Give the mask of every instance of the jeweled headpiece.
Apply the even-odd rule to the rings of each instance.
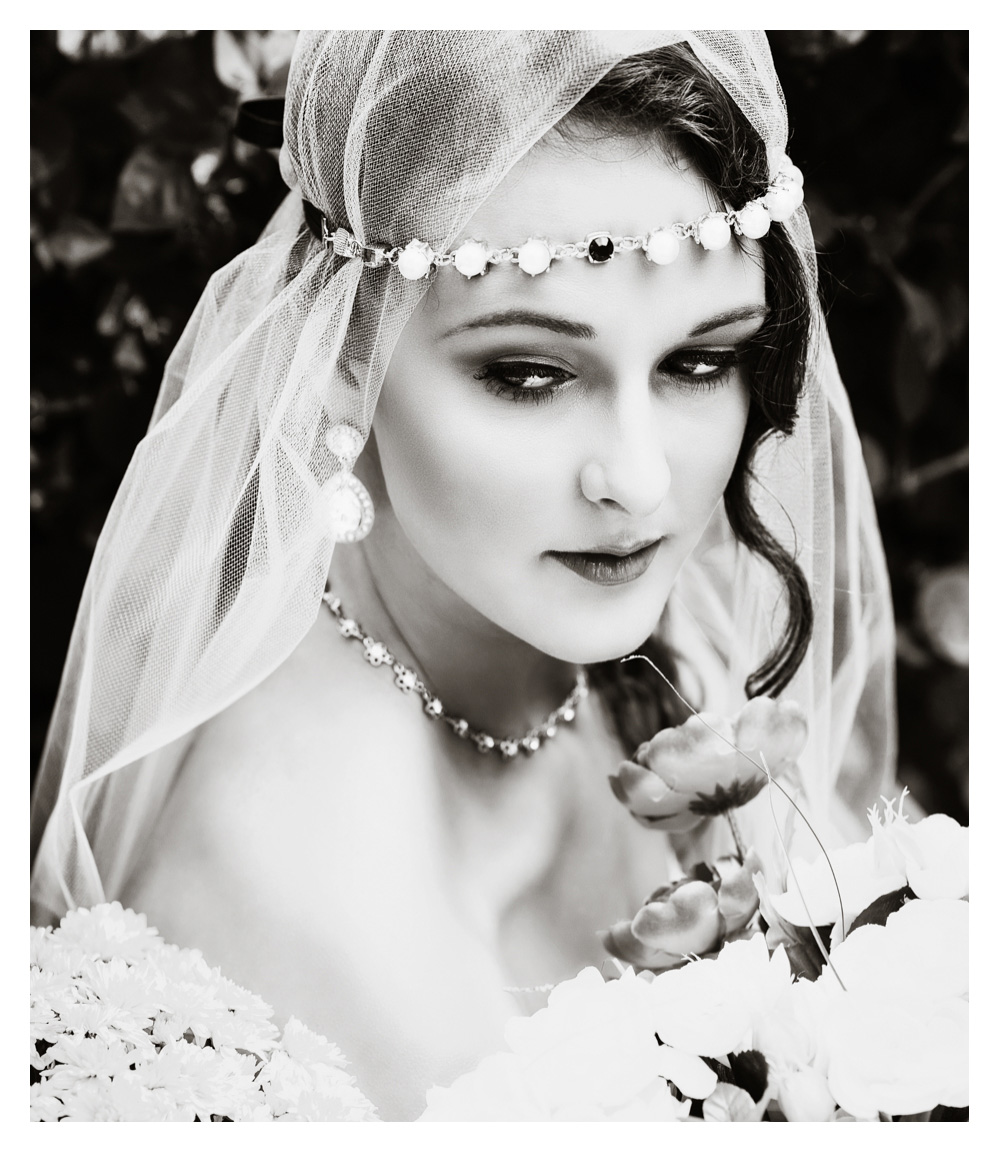
[[[467,239],[451,252],[437,252],[425,241],[415,238],[403,245],[363,244],[347,229],[332,226],[326,217],[314,209],[306,214],[318,221],[319,235],[324,245],[342,258],[361,260],[366,267],[393,266],[406,280],[421,280],[433,274],[437,267],[453,266],[468,279],[484,275],[493,264],[512,263],[532,277],[548,271],[553,262],[569,258],[586,259],[592,264],[604,264],[618,252],[641,250],[652,264],[669,265],[679,256],[681,239],[691,239],[707,250],[725,249],[733,235],[756,239],[766,235],[772,223],[788,220],[803,202],[803,175],[785,154],[775,159],[776,174],[764,194],[736,210],[708,212],[690,222],[660,226],[640,236],[616,236],[604,231],[594,232],[575,242],[556,243],[545,237],[531,237],[517,247],[495,247],[480,239]]]

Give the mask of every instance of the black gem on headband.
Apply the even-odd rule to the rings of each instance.
[[[757,240],[767,234],[773,222],[786,222],[803,203],[803,175],[783,153],[772,158],[776,173],[765,193],[737,210],[707,212],[694,221],[659,226],[642,236],[615,236],[605,231],[591,233],[581,241],[557,244],[544,237],[531,237],[517,247],[493,247],[479,239],[466,239],[452,252],[436,252],[428,243],[415,237],[404,245],[361,244],[348,229],[332,226],[321,211],[304,201],[305,219],[326,248],[347,259],[360,259],[365,267],[393,266],[404,279],[419,280],[430,276],[441,266],[452,265],[468,279],[484,275],[493,264],[512,263],[532,277],[547,272],[554,261],[583,257],[591,264],[608,263],[618,252],[641,249],[651,264],[668,265],[678,258],[682,240],[690,239],[709,252],[726,248],[733,235]]]
[[[609,234],[599,233],[587,238],[587,258],[591,264],[603,263],[609,261],[613,257],[615,250],[614,240]]]

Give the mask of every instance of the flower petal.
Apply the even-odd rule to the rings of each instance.
[[[645,905],[632,920],[632,930],[638,940],[652,947],[680,955],[708,953],[717,949],[724,938],[725,922],[719,911],[717,895],[711,886],[702,881],[693,880],[677,889],[665,903],[653,903]]]
[[[737,755],[732,746],[734,734],[730,722],[710,713],[702,713],[691,717],[680,726],[662,730],[640,751],[639,762],[658,774],[672,787],[678,790],[687,790],[711,785],[719,774],[730,779],[731,765]]]
[[[631,921],[623,920],[614,925],[609,929],[599,933],[603,946],[612,956],[639,969],[653,971],[662,971],[682,965],[685,961],[683,955],[676,955],[646,945],[639,941],[632,930]]]
[[[749,754],[762,753],[771,774],[777,776],[801,754],[807,740],[808,726],[804,711],[794,701],[777,701],[767,697],[757,697],[747,702],[735,720],[735,739],[738,747]]]
[[[759,1121],[766,1107],[766,1103],[757,1104],[749,1093],[732,1083],[719,1083],[712,1094],[703,1102],[703,1115],[705,1121],[725,1122],[740,1122]]]
[[[763,870],[762,862],[754,849],[749,849],[744,863],[740,865],[734,857],[725,857],[717,861],[716,865],[722,877],[718,893],[718,906],[726,925],[726,935],[733,934],[746,926],[759,908],[759,897],[753,877]]]
[[[659,1052],[660,1074],[673,1083],[686,1096],[693,1099],[706,1099],[714,1090],[718,1081],[717,1074],[699,1057],[664,1044]]]
[[[697,792],[688,804],[689,812],[702,816],[715,816],[743,806],[755,797],[763,788],[766,778],[761,771],[752,776],[734,780],[727,784],[716,783],[713,793]]]

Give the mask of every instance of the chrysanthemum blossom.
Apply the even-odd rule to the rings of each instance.
[[[325,1064],[338,1069],[344,1069],[347,1063],[346,1058],[339,1048],[324,1037],[308,1028],[293,1015],[286,1024],[281,1037],[282,1046],[292,1059],[308,1064]]]
[[[81,967],[81,978],[96,998],[108,1005],[120,1010],[132,1013],[139,1018],[151,1018],[159,1011],[162,1000],[161,995],[165,985],[158,971],[146,962],[130,964],[120,957],[114,957],[107,961],[87,959]]]
[[[775,779],[785,773],[800,755],[807,738],[807,723],[802,709],[795,703],[758,697],[748,701],[732,721],[707,712],[695,715],[678,727],[663,730],[638,748],[633,760],[623,762],[610,780],[613,792],[638,821],[646,826],[675,831],[691,830],[706,817],[718,815],[747,803],[766,785],[768,773]]]
[[[105,959],[116,956],[128,959],[138,958],[157,948],[161,942],[155,929],[148,926],[146,915],[125,909],[116,901],[89,908],[78,908],[67,913],[62,919],[58,928],[60,942],[63,947],[77,947],[83,954]]]

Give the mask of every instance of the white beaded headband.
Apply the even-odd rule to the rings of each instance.
[[[363,245],[346,228],[332,228],[324,215],[321,219],[321,242],[337,255],[350,259],[360,259],[366,267],[393,266],[406,280],[424,279],[440,266],[453,266],[468,279],[485,274],[493,264],[512,263],[532,277],[547,271],[553,262],[569,258],[585,258],[592,264],[606,263],[619,251],[642,250],[648,260],[660,266],[672,263],[679,256],[681,239],[691,239],[709,251],[726,248],[733,234],[755,240],[768,233],[771,223],[788,220],[803,202],[803,175],[785,155],[779,162],[778,172],[765,193],[737,210],[707,213],[692,222],[661,226],[642,236],[615,236],[605,232],[594,232],[577,242],[556,244],[546,238],[532,237],[517,247],[495,248],[478,239],[467,239],[454,251],[439,253],[421,239],[413,239],[403,246]]]

